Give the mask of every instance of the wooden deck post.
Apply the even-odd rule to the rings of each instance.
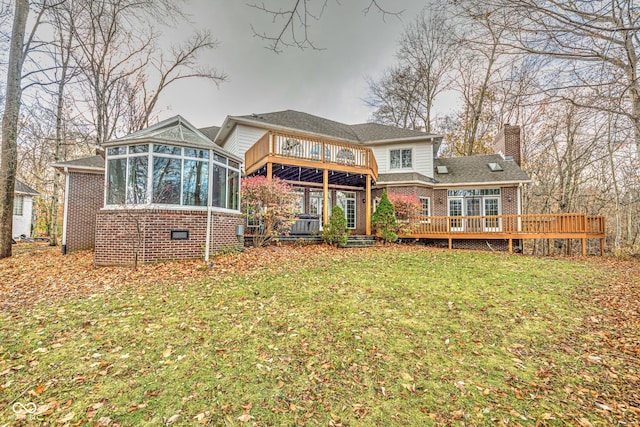
[[[369,236],[371,235],[371,178],[368,174],[364,176],[366,180],[365,191],[365,205],[366,213],[365,217],[366,225],[366,235]]]
[[[567,256],[571,256],[572,255],[571,244],[571,239],[566,239],[567,248],[566,251]]]
[[[582,250],[582,256],[586,256],[586,238],[584,237],[581,238]]]
[[[267,181],[272,181],[273,171],[273,164],[270,162],[269,161],[266,165],[267,169]]]
[[[508,251],[510,254],[513,253],[513,240],[514,239],[510,238],[508,240]]]
[[[329,213],[328,198],[328,191],[329,193],[328,185],[328,179],[329,181],[328,173],[328,169],[324,169],[323,172],[323,225],[327,225],[329,222],[328,211]]]
[[[604,256],[605,240],[606,239],[602,238],[600,240],[600,256]]]

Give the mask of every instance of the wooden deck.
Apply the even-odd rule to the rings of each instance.
[[[245,154],[245,165],[247,176],[269,163],[279,163],[288,165],[348,172],[371,175],[374,180],[378,176],[378,167],[371,148],[349,144],[283,134],[270,131],[254,144]]]
[[[601,216],[588,216],[584,214],[532,214],[528,215],[472,216],[440,217],[419,217],[409,221],[409,232],[399,237],[406,238],[447,239],[451,248],[453,239],[503,239],[508,240],[510,253],[512,250],[513,240],[526,239],[580,239],[582,244],[582,254],[586,256],[586,239],[600,239],[600,253],[604,255],[605,225],[605,218]]]

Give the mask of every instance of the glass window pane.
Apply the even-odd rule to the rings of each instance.
[[[212,164],[212,206],[226,208],[226,189],[227,179],[226,175],[227,169],[221,165]]]
[[[422,216],[430,216],[430,200],[431,199],[422,197],[420,199],[422,207],[422,213],[421,211]]]
[[[205,150],[200,150],[184,148],[184,155],[187,157],[192,157],[204,159],[208,159],[209,157],[209,151]]]
[[[153,157],[153,203],[168,204],[180,204],[181,172],[182,161],[179,159],[174,159],[159,157]]]
[[[180,147],[171,146],[158,144],[154,144],[154,148],[153,149],[154,153],[159,153],[173,155],[181,155],[182,151]]]
[[[400,150],[390,150],[390,168],[392,169],[396,169],[400,168]]]
[[[115,205],[124,204],[125,200],[125,193],[126,185],[125,181],[126,177],[126,165],[127,159],[123,158],[121,159],[110,159],[107,163],[107,205]]]
[[[410,149],[404,149],[406,150],[402,150],[402,168],[411,168],[412,166],[412,150]]]
[[[13,215],[18,216],[22,216],[23,214],[23,208],[24,196],[14,196]]]
[[[238,210],[239,208],[239,187],[240,181],[239,176],[239,172],[230,170],[228,172],[228,179],[229,187],[228,198],[228,202],[227,206],[229,209]]]
[[[294,191],[297,197],[296,200],[296,213],[303,214],[305,213],[305,190],[306,189],[297,187],[298,188],[294,188]]]
[[[107,151],[107,155],[110,156],[122,155],[126,154],[127,148],[128,147],[114,147],[112,148],[108,148]]]
[[[127,204],[142,204],[147,203],[148,164],[148,156],[136,156],[129,158],[129,171],[127,191]]]
[[[183,205],[196,206],[207,206],[208,186],[208,162],[197,161],[193,160],[185,160],[184,163],[183,186]]]
[[[130,154],[141,153],[147,153],[149,148],[148,144],[145,144],[141,145],[129,146],[129,152]]]
[[[213,160],[218,162],[221,163],[226,164],[227,162],[227,158],[219,155],[215,153],[213,153]]]
[[[230,159],[229,159],[228,163],[230,167],[234,168],[239,169],[240,165],[239,163],[234,161]]]

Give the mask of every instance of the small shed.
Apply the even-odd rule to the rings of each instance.
[[[16,180],[15,184],[12,229],[12,235],[15,240],[24,239],[31,237],[33,228],[33,197],[40,196],[38,192],[19,180]]]

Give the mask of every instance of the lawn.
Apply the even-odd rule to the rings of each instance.
[[[0,425],[259,425],[401,426],[406,425],[632,425],[640,423],[638,301],[640,268],[637,261],[543,258],[468,251],[453,251],[397,246],[347,250],[318,246],[297,248],[270,248],[216,257],[212,266],[199,262],[165,263],[137,268],[92,268],[90,251],[62,257],[52,250],[27,252],[0,263]],[[34,415],[21,410],[30,403],[35,403]]]

